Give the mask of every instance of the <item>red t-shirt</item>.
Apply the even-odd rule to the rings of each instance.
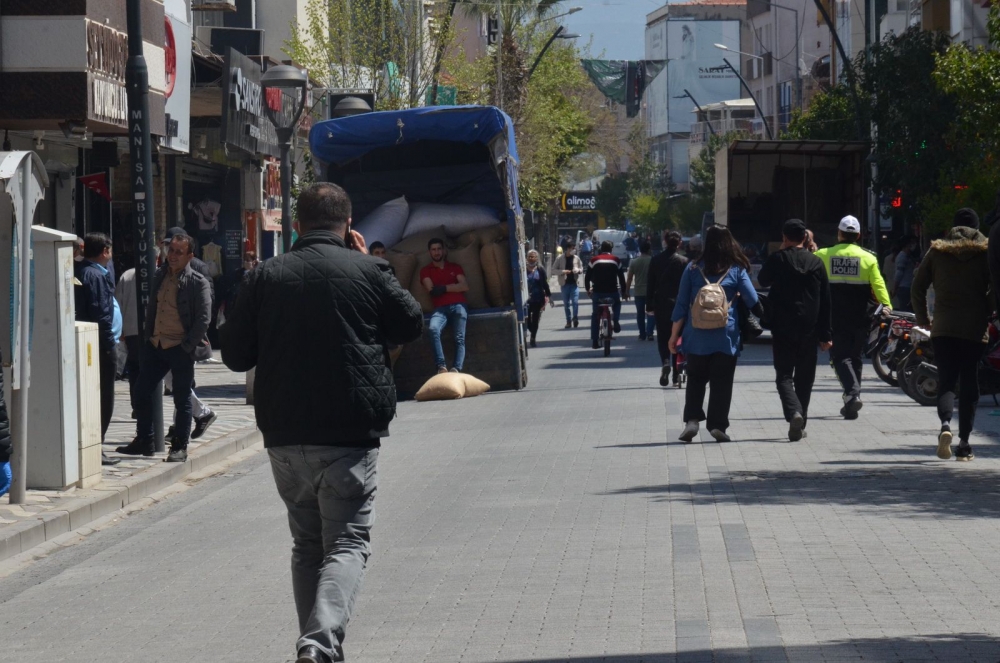
[[[437,267],[432,263],[420,270],[420,282],[429,278],[434,286],[440,285],[444,286],[457,284],[459,275],[464,276],[464,271],[459,265],[445,261],[442,269]],[[466,297],[464,292],[447,292],[441,296],[432,298],[434,308],[456,304],[466,304]]]

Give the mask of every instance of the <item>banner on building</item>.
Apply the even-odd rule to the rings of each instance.
[[[685,89],[702,105],[740,98],[740,85],[738,77],[723,61],[727,56],[739,58],[732,53],[716,48],[717,43],[736,51],[740,48],[740,22],[735,20],[700,20],[680,19],[667,21],[667,43],[668,131],[672,133],[682,133],[690,131],[691,124],[695,121],[694,104],[689,98],[685,98]]]
[[[649,84],[663,69],[666,63],[661,60],[642,60],[638,61],[616,60],[580,60],[592,81],[607,98],[625,106],[627,117],[635,117],[639,114],[643,94]]]

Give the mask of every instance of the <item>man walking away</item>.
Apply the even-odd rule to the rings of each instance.
[[[191,393],[195,361],[209,357],[212,353],[206,335],[211,319],[211,295],[208,280],[190,267],[193,240],[188,235],[174,235],[169,246],[166,265],[160,267],[154,276],[153,293],[147,308],[143,331],[146,340],[140,349],[140,376],[136,388],[137,436],[130,444],[117,448],[120,454],[154,456],[153,421],[153,394],[168,371],[174,373],[173,396],[175,409],[174,430],[167,462],[183,462],[187,460],[187,449],[192,423]]]
[[[578,327],[579,297],[579,279],[583,271],[583,264],[579,256],[575,255],[576,244],[570,241],[564,254],[555,260],[553,269],[557,275],[561,291],[566,320],[565,328]]]
[[[123,338],[126,345],[127,356],[125,365],[129,383],[130,401],[133,420],[136,416],[135,389],[138,380],[140,369],[139,355],[141,346],[138,329],[137,297],[135,281],[135,268],[130,268],[123,273],[115,287],[114,294],[121,310],[123,321]]]
[[[990,293],[990,275],[987,239],[978,231],[979,219],[973,210],[965,208],[956,212],[952,228],[944,238],[933,242],[913,281],[912,301],[918,326],[930,325],[927,306],[927,291],[933,284],[936,300],[931,336],[938,373],[938,413],[941,423],[938,439],[937,456],[945,460],[950,459],[953,436],[951,425],[957,386],[959,403],[959,443],[955,455],[958,461],[971,461],[974,457],[969,441],[979,400],[978,367],[988,339],[987,328],[989,319],[994,309],[994,301]]]
[[[114,296],[115,285],[108,269],[112,256],[112,243],[106,234],[96,232],[85,235],[82,260],[74,262],[74,274],[80,285],[75,288],[76,321],[98,323],[99,345],[98,365],[100,369],[101,439],[103,444],[114,410],[114,393],[117,368],[117,342],[121,335],[123,322],[121,312]],[[102,465],[115,465],[120,461],[105,456],[102,446]]]
[[[862,355],[870,324],[869,304],[873,296],[888,309],[891,304],[875,255],[855,244],[860,239],[860,222],[853,216],[848,215],[841,220],[838,229],[838,245],[814,252],[824,263],[829,278],[832,308],[832,343],[831,358],[843,389],[843,407],[840,414],[846,419],[855,421],[862,406],[861,391]]]
[[[646,313],[653,314],[656,327],[658,348],[662,367],[659,384],[664,387],[669,385],[672,371],[675,386],[679,381],[676,369],[676,355],[670,354],[669,341],[672,325],[671,317],[675,305],[682,276],[688,261],[679,250],[683,240],[681,235],[676,231],[669,231],[664,234],[665,250],[650,261],[647,285]]]
[[[599,323],[601,311],[599,303],[602,298],[613,298],[613,329],[616,334],[621,332],[620,322],[621,300],[623,294],[627,300],[628,293],[619,259],[612,254],[613,242],[605,240],[600,245],[600,253],[592,258],[590,262],[590,269],[586,272],[585,281],[586,288],[593,301],[593,307],[591,325],[592,349],[598,349]]]
[[[465,333],[468,313],[465,293],[469,290],[463,268],[456,264],[447,261],[447,250],[442,239],[435,238],[429,241],[428,248],[432,262],[420,271],[421,283],[431,295],[434,308],[428,327],[430,333],[438,374],[448,372],[441,337],[442,332],[446,325],[452,325],[455,348],[455,356],[452,372],[461,372],[464,366],[465,352]]]
[[[995,298],[998,304],[998,310],[1000,310],[1000,191],[998,191],[996,197],[994,208],[984,216],[983,223],[989,228],[988,250],[992,289]]]
[[[640,255],[630,262],[627,273],[625,292],[629,294],[634,279],[635,289],[634,299],[637,315],[637,321],[640,340],[654,340],[655,318],[651,315],[647,317],[647,308],[648,276],[651,259],[651,243],[647,240],[643,240],[639,247]]]
[[[800,441],[805,434],[809,405],[816,372],[818,349],[827,350],[831,347],[831,313],[829,281],[823,262],[805,247],[808,240],[805,224],[800,219],[790,219],[784,223],[782,230],[783,242],[781,249],[770,255],[758,274],[758,282],[762,287],[770,288],[767,301],[773,341],[772,345],[777,389],[789,430],[788,435],[790,441]]]
[[[919,263],[919,243],[915,237],[909,236],[903,239],[902,248],[895,259],[895,272],[893,280],[893,286],[890,290],[893,302],[898,310],[909,312],[911,308],[911,289],[915,271]]]
[[[386,344],[403,344],[419,338],[424,322],[419,305],[394,277],[387,262],[367,255],[363,238],[350,229],[351,203],[344,190],[334,184],[320,183],[305,188],[297,200],[299,238],[289,252],[262,263],[251,271],[220,334],[223,362],[235,372],[256,368],[255,413],[270,459],[278,491],[287,508],[292,539],[292,582],[301,635],[297,642],[298,663],[326,663],[344,660],[342,643],[370,550],[379,445],[395,415],[396,393]]]

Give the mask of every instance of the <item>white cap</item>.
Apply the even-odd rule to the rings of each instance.
[[[841,219],[838,228],[841,232],[856,233],[861,233],[861,228],[859,220],[855,217],[851,215],[847,215]]]

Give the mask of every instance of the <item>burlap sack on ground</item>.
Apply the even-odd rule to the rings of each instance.
[[[435,375],[431,378],[416,392],[415,399],[419,401],[450,400],[464,398],[466,391],[464,376],[457,373],[449,372]]]
[[[489,308],[490,303],[487,297],[480,257],[480,246],[476,240],[472,243],[459,249],[454,249],[449,251],[447,260],[458,265],[463,269],[470,290],[465,293],[469,309]]]
[[[397,279],[404,288],[409,288],[417,265],[417,259],[414,254],[398,252],[390,249],[386,254],[386,259],[393,268]]]
[[[513,290],[511,269],[509,241],[505,240],[501,242],[484,245],[481,250],[481,261],[486,288],[491,305],[495,307],[505,306],[513,303]]]
[[[462,373],[460,374],[463,379],[465,386],[465,393],[464,397],[467,398],[480,395],[490,390],[490,385],[474,376]]]

